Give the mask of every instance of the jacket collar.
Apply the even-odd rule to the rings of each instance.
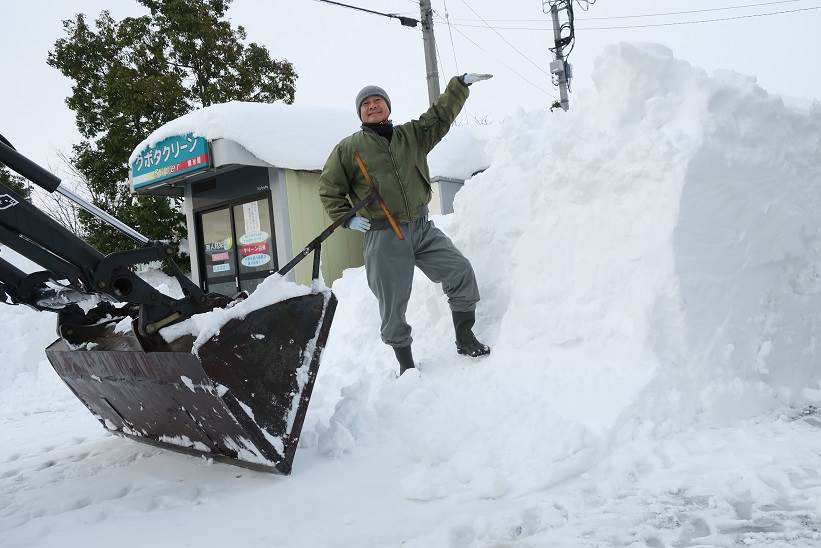
[[[370,132],[384,138],[390,142],[394,132],[394,127],[392,121],[388,120],[387,121],[379,124],[367,123],[363,123],[360,127],[366,132]]]

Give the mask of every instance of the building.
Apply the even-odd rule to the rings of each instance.
[[[136,148],[130,159],[130,180],[132,192],[182,198],[189,236],[192,278],[205,290],[231,295],[240,290],[251,291],[266,277],[282,267],[330,224],[318,197],[319,174],[329,153],[340,139],[358,129],[358,121],[353,113],[339,110],[294,107],[289,105],[233,102],[200,109],[162,126]],[[328,286],[341,276],[344,269],[363,265],[362,234],[349,230],[337,230],[322,246],[322,276]],[[436,172],[432,161],[433,215],[453,212],[453,196],[465,181]],[[305,260],[289,275],[298,283],[311,283],[311,260]],[[485,168],[481,161],[474,161],[473,172]],[[447,148],[446,140],[438,146]]]

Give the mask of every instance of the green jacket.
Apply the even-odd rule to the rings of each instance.
[[[441,97],[418,119],[395,127],[391,142],[366,127],[344,139],[334,148],[322,171],[319,192],[323,206],[332,220],[336,220],[351,209],[351,205],[369,194],[370,189],[354,160],[354,152],[358,150],[371,176],[392,213],[399,223],[407,223],[419,217],[431,199],[431,187],[427,155],[445,135],[462,108],[469,94],[468,87],[462,83],[458,77],[453,77]],[[385,215],[376,201],[357,213],[377,224],[385,222]]]

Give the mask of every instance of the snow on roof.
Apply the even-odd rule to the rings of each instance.
[[[225,139],[237,142],[259,159],[273,166],[298,170],[321,170],[333,147],[343,138],[359,130],[359,122],[350,109],[299,106],[280,104],[241,102],[233,101],[196,110],[165,124],[153,132],[134,149],[129,160],[130,164],[140,152],[168,137],[190,133],[210,140]],[[452,129],[442,142],[429,155],[431,175],[463,179],[490,166],[482,141],[467,128],[457,127]]]

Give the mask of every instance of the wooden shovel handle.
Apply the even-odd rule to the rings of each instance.
[[[357,149],[354,153],[354,158],[367,183],[375,194],[382,210],[386,217],[393,231],[399,240],[405,240],[404,236],[399,227],[397,222],[378,190],[370,175],[365,164]]]

